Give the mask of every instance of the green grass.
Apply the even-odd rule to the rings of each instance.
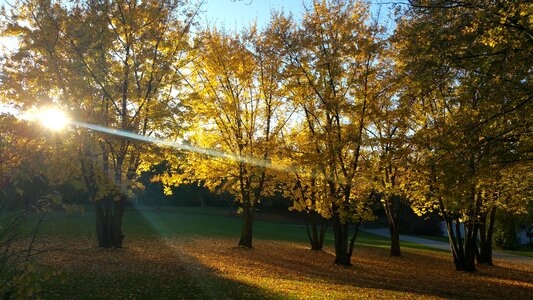
[[[209,237],[239,237],[242,222],[240,218],[231,216],[232,210],[221,208],[187,208],[138,209],[130,209],[125,212],[123,223],[123,230],[127,237],[159,237],[168,238],[198,236]],[[41,231],[42,235],[71,236],[94,236],[94,213],[90,210],[83,213],[75,213],[53,212],[47,216]],[[297,226],[258,221],[254,225],[254,237],[261,239],[267,239],[289,241],[302,241],[306,238],[305,229]]]
[[[44,285],[44,298],[63,298],[76,299],[117,297],[124,298],[174,298],[178,296],[185,299],[227,298],[234,299],[287,299],[287,295],[279,289],[281,284],[302,285],[295,294],[311,290],[315,298],[321,298],[323,291],[319,288],[315,291],[308,287],[321,283],[336,292],[340,287],[339,297],[353,295],[353,287],[333,280],[331,285],[326,284],[327,279],[320,277],[320,269],[306,269],[306,263],[312,265],[320,261],[307,260],[303,263],[290,264],[293,258],[278,259],[296,248],[275,248],[289,243],[278,243],[269,250],[260,252],[273,241],[281,241],[299,243],[299,249],[308,244],[305,226],[275,222],[259,221],[254,222],[254,239],[259,246],[251,252],[227,247],[237,241],[240,235],[242,220],[229,208],[172,207],[157,209],[152,208],[128,209],[124,215],[123,230],[126,235],[124,250],[104,250],[96,248],[94,212],[90,210],[80,213],[51,212],[47,214],[39,234],[44,237],[57,237],[59,241],[73,241],[79,238],[86,238],[81,249],[75,247],[59,255],[69,261],[75,261],[75,265],[65,269],[63,280],[54,278]],[[262,258],[273,261],[272,272],[282,272],[277,275],[258,277],[251,285],[247,271],[233,277],[202,263],[190,254],[198,251],[179,251],[162,243],[153,245],[149,244],[156,237],[174,239],[187,238],[191,240],[210,241],[202,238],[212,238],[217,244],[221,240],[226,246],[218,249],[218,255],[235,254],[235,261],[253,255],[259,264]],[[356,257],[368,257],[368,253],[381,253],[385,256],[368,263],[367,268],[388,260],[389,239],[360,231],[356,240]],[[392,264],[406,260],[414,262],[410,265],[419,265],[418,257],[426,255],[440,259],[448,256],[441,252],[449,252],[406,242],[400,242],[405,255],[400,261],[390,260]],[[403,293],[403,284],[399,284],[399,291],[393,286],[390,291],[379,286],[365,290],[371,298],[392,298],[412,295]],[[304,277],[284,278],[286,270],[301,265]],[[326,267],[333,269],[335,277],[345,269],[337,269],[330,264],[331,254],[323,253],[320,257],[327,262]],[[334,242],[333,235],[330,230],[325,237],[325,244],[331,246]],[[28,219],[27,231],[38,222],[37,215]],[[221,270],[231,270],[233,260],[225,264]],[[280,249],[285,249],[281,256],[268,256]],[[366,279],[358,283],[365,287],[365,282],[380,282],[373,279]],[[200,246],[209,253],[210,243]],[[276,268],[276,263],[282,263],[281,271]],[[401,268],[390,273],[395,274],[403,272]],[[431,250],[422,252],[408,249]],[[157,272],[146,271],[146,266]],[[170,243],[182,243],[180,239]],[[388,272],[386,267],[379,272]],[[310,252],[299,252],[304,255]]]
[[[448,243],[449,241],[448,237],[442,236],[421,235],[416,234],[404,234],[406,235],[421,238],[430,240],[443,242]]]
[[[503,252],[516,255],[525,256],[533,258],[533,247],[528,245],[523,245],[525,246],[521,246],[518,250],[497,250]]]
[[[153,208],[129,209],[124,213],[123,228],[126,238],[145,237],[152,237],[173,238],[198,236],[205,237],[239,238],[242,224],[241,218],[233,213],[234,209],[228,208],[169,207],[158,209]],[[94,237],[95,233],[94,226],[94,213],[90,209],[82,213],[78,212],[73,213],[53,212],[47,215],[40,232],[41,235],[72,237]],[[261,240],[274,240],[307,243],[308,241],[305,226],[264,221],[254,221],[254,239]],[[356,246],[363,246],[387,248],[391,245],[388,238],[360,231],[356,240]],[[402,241],[400,246],[408,248],[441,251],[421,245]],[[334,245],[334,237],[330,229],[325,236],[325,245]],[[33,219],[30,223],[35,224],[37,219]]]
[[[198,236],[203,237],[218,237],[238,239],[241,231],[242,221],[240,217],[235,215],[235,209],[231,208],[173,207],[163,207],[159,209],[151,207],[137,208],[130,208],[126,210],[123,222],[123,228],[126,238],[145,237],[152,237],[173,238]],[[94,212],[89,209],[82,212],[67,213],[63,212],[53,212],[48,214],[40,231],[40,235],[46,235],[70,237],[95,237],[94,220]],[[261,240],[274,240],[307,243],[308,239],[304,225],[298,225],[264,221],[255,221],[254,226],[254,239]],[[356,246],[363,246],[385,248],[390,247],[390,242],[388,238],[360,231],[356,240]],[[433,248],[418,244],[401,241],[402,248],[429,250],[440,252],[449,252],[445,250]],[[505,250],[504,252],[519,255],[533,257],[533,248],[523,247],[519,250]],[[448,242],[447,237],[441,237],[421,235],[411,235],[417,237],[444,242]],[[330,229],[326,234],[325,245],[334,245],[334,238]],[[37,223],[37,217],[32,217],[29,223],[30,228]]]

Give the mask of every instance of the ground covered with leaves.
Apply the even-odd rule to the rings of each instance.
[[[69,241],[71,245],[60,251],[49,252],[39,258],[42,265],[63,270],[64,276],[48,283],[44,288],[44,298],[166,298],[171,299],[278,298],[480,298],[506,298],[525,299],[531,297],[533,290],[533,260],[526,258],[520,264],[497,260],[494,267],[479,266],[479,272],[472,274],[455,271],[448,253],[415,249],[404,249],[404,254],[401,258],[390,257],[386,248],[358,246],[355,251],[351,267],[334,266],[332,249],[328,248],[322,252],[310,251],[306,244],[282,241],[258,240],[252,250],[235,247],[237,240],[230,238],[197,237],[181,238],[133,238],[126,242],[125,248],[120,250],[108,250],[95,248],[93,239],[81,238]],[[50,243],[65,244],[62,240],[49,240]]]

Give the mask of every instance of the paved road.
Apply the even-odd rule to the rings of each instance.
[[[438,241],[420,238],[411,236],[404,235],[400,235],[400,240],[422,245],[433,248],[446,250],[450,250],[450,247],[449,243]],[[504,259],[514,263],[523,264],[533,264],[533,259],[529,257],[525,256],[511,254],[498,251],[493,251],[493,258],[498,259]],[[390,233],[388,228],[370,228],[361,230],[363,231],[374,234],[379,236],[390,237]]]

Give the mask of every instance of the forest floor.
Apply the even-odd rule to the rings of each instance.
[[[181,211],[160,211],[128,212],[124,223],[127,234],[123,249],[117,250],[98,249],[91,231],[93,222],[91,213],[80,216],[51,216],[43,229],[40,247],[62,248],[56,251],[43,253],[39,258],[41,267],[61,270],[63,275],[43,284],[44,298],[79,299],[93,298],[109,299],[302,299],[420,298],[506,298],[527,299],[533,292],[533,266],[531,258],[524,258],[524,263],[519,265],[500,259],[495,259],[495,266],[478,266],[478,273],[455,272],[450,254],[441,250],[430,250],[408,243],[402,243],[402,257],[390,257],[387,239],[362,232],[358,239],[350,268],[333,265],[334,253],[329,235],[323,252],[310,251],[306,241],[305,228],[278,223],[258,221],[253,250],[237,247],[240,220],[214,210],[186,210]]]

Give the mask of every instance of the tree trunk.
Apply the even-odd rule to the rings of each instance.
[[[479,227],[480,240],[479,243],[479,250],[478,263],[480,264],[493,265],[492,256],[492,242],[493,230],[495,219],[496,208],[492,207],[488,216],[486,215],[482,218]],[[488,225],[486,224],[488,220]]]
[[[335,242],[335,264],[346,266],[351,266],[351,258],[354,244],[355,240],[358,230],[359,224],[357,224],[355,232],[351,240],[349,238],[349,222],[344,222],[346,223],[341,222],[340,217],[337,213],[334,213],[333,218],[333,227]]]
[[[399,233],[399,226],[395,223],[393,222],[389,224],[389,225],[391,241],[390,255],[393,256],[401,256],[400,240]]]
[[[470,230],[477,230],[477,226],[474,228],[465,228],[465,238],[462,237],[460,230],[460,223],[458,219],[452,220],[447,217],[445,217],[451,250],[455,266],[457,271],[476,272],[475,264],[475,260],[477,249],[476,243],[477,235]],[[455,233],[453,228],[455,224]]]
[[[390,254],[392,256],[401,256],[400,242],[399,235],[399,228],[401,208],[401,200],[402,200],[400,196],[392,195],[387,196],[383,195],[383,204],[389,225],[390,237],[391,241]]]
[[[105,198],[95,203],[96,230],[98,243],[98,247],[109,248],[122,248],[122,244],[124,236],[121,228],[125,202],[126,200],[125,196],[122,196],[117,202],[110,196],[106,196]]]
[[[308,222],[306,224],[306,228],[308,236],[311,246],[311,250],[317,251],[321,251],[323,247],[323,244],[326,227],[326,224],[322,218],[316,211],[313,210],[307,213],[308,218]]]
[[[476,272],[475,262],[477,250],[477,242],[478,224],[469,224],[465,226],[465,267],[463,271],[470,272]]]
[[[104,199],[94,203],[95,205],[96,232],[98,244],[98,247],[109,248],[110,244],[107,233],[108,231],[104,206]]]
[[[121,195],[119,201],[114,201],[113,206],[112,224],[112,228],[111,232],[112,236],[112,244],[113,248],[122,248],[122,244],[124,237],[122,230],[122,221],[124,212],[125,202],[127,201],[125,196]]]
[[[248,201],[243,202],[243,224],[240,241],[238,245],[242,247],[252,248],[252,235],[253,229],[254,213],[255,207]]]

